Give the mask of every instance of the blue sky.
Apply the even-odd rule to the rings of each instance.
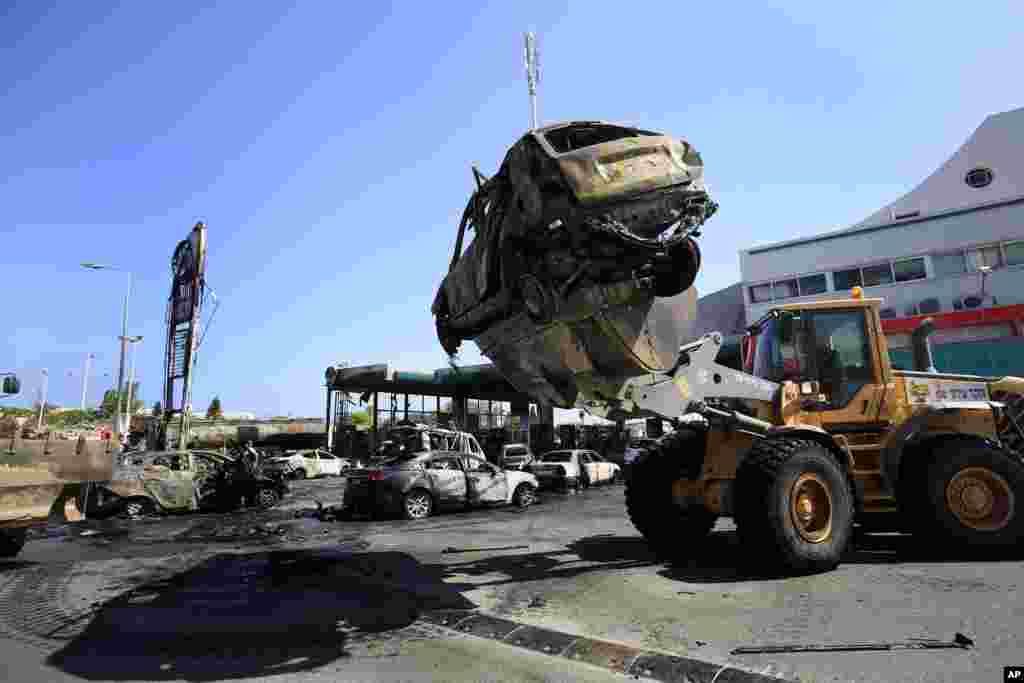
[[[4,405],[30,403],[44,366],[50,373],[50,401],[78,405],[85,354],[94,352],[90,404],[116,379],[123,274],[85,271],[82,260],[117,264],[135,273],[128,331],[146,336],[136,359],[143,400],[160,398],[170,253],[198,219],[209,224],[209,282],[222,301],[200,353],[194,403],[201,410],[219,393],[225,409],[271,414],[322,415],[322,375],[327,364],[387,362],[407,370],[445,366],[428,307],[449,260],[459,216],[472,186],[471,163],[490,173],[528,124],[521,31],[536,30],[542,51],[541,120],[596,118],[628,122],[686,137],[703,153],[709,185],[722,207],[701,238],[705,264],[696,286],[705,294],[739,279],[737,249],[847,226],[901,195],[942,163],[988,114],[1024,105],[1015,83],[1024,55],[1019,29],[1024,9],[1020,2],[932,5],[923,13],[909,4],[789,2],[777,8],[751,3],[337,3],[333,2],[273,3],[52,3],[6,2],[0,25],[0,198],[8,308],[0,365],[23,374],[23,398]],[[461,362],[480,361],[470,343]]]

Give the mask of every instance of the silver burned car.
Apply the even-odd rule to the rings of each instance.
[[[513,504],[521,508],[533,504],[538,484],[537,478],[531,473],[501,469],[475,455],[456,451],[427,451],[395,457],[376,469],[353,471],[349,478],[343,506],[349,511],[374,513],[399,512],[407,519],[422,519],[445,507],[464,507],[468,505],[490,505]]]

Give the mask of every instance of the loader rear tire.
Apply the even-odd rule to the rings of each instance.
[[[767,559],[769,570],[789,573],[810,573],[830,570],[836,568],[852,539],[855,504],[853,483],[847,472],[824,446],[812,440],[765,438],[756,442],[738,469],[735,487],[735,520],[742,545],[752,551],[751,556]]]
[[[682,558],[697,543],[705,539],[715,524],[718,516],[703,507],[684,508],[675,503],[672,494],[672,483],[683,476],[685,458],[695,455],[680,452],[687,447],[698,448],[702,442],[697,438],[687,438],[689,434],[674,434],[664,438],[661,442],[634,462],[625,487],[626,507],[633,525],[644,536],[652,550],[660,558],[669,561]]]
[[[923,536],[938,543],[952,543],[974,549],[1000,549],[1016,547],[1024,540],[1024,465],[994,445],[975,440],[953,439],[939,446],[926,470],[925,494],[923,500],[927,510]]]

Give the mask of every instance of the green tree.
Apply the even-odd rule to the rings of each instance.
[[[105,418],[111,418],[117,413],[119,402],[119,392],[115,389],[108,389],[104,394],[100,407],[100,414]]]
[[[163,413],[162,405],[160,401],[156,401],[154,405],[152,411],[153,416],[161,416]]]
[[[370,421],[369,415],[365,412],[361,411],[362,412],[355,412],[351,414],[351,420],[352,424],[356,426],[360,426],[369,425]]]
[[[206,417],[210,419],[217,419],[222,417],[223,413],[219,396],[215,396],[211,402],[206,413]]]
[[[104,394],[99,411],[102,417],[107,418],[112,418],[117,412],[118,408],[121,403],[121,393],[114,389],[109,389]],[[129,414],[134,414],[139,410],[144,408],[144,402],[138,398],[139,394],[139,382],[132,383],[132,405],[129,410]],[[127,393],[124,398],[127,400]]]

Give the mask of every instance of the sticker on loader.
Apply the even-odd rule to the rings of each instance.
[[[963,382],[952,382],[943,380],[921,379],[907,377],[906,382],[908,402],[913,405],[919,405],[943,403],[953,401],[988,401],[989,397],[986,384],[981,383]]]

